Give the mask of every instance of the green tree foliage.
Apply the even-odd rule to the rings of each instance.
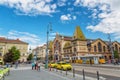
[[[33,59],[33,54],[32,53],[30,54],[29,55],[27,59],[29,61]]]
[[[114,51],[114,58],[117,58],[118,60],[119,56],[118,51]]]
[[[53,60],[53,56],[51,54],[49,57],[49,60]]]
[[[4,56],[4,61],[7,62],[14,62],[20,58],[20,52],[14,45],[10,50],[9,48],[8,54],[7,52]]]
[[[5,63],[6,62],[13,62],[13,54],[10,52],[9,52],[5,54],[3,59]]]

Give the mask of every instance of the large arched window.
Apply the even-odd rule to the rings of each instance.
[[[105,46],[103,46],[103,50],[105,53],[106,48],[105,50]]]
[[[115,46],[115,50],[118,51],[118,47],[116,43]]]
[[[98,51],[97,50],[95,45],[94,48],[94,52]]]
[[[98,44],[98,52],[102,52],[102,47],[100,41]]]
[[[2,53],[0,53],[0,56],[2,56]]]
[[[120,49],[119,47],[119,51],[120,53]]]

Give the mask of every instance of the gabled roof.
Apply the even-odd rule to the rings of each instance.
[[[99,38],[97,39],[87,39],[88,44],[89,43],[93,43],[99,40],[108,45],[108,43]]]
[[[73,34],[74,39],[85,40],[86,40],[86,39],[81,29],[80,30],[80,26],[77,26],[75,30],[74,35]]]
[[[59,35],[63,40],[67,41],[71,41],[72,39],[72,37],[71,36]]]
[[[29,44],[27,43],[22,41],[18,39],[15,40],[11,39],[7,39],[3,37],[0,37],[0,43],[6,43],[19,44]]]

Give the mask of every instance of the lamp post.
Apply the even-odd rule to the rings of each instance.
[[[114,54],[112,46],[111,38],[109,32],[108,34],[109,44],[111,55],[112,53],[112,63],[114,63],[114,60],[113,62],[114,58]]]
[[[47,45],[46,50],[46,56],[45,67],[47,70],[48,66],[48,46],[49,36],[49,32],[52,31],[52,27],[50,22],[47,27],[47,43],[46,47]]]

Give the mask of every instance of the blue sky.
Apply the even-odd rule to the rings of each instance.
[[[24,41],[29,43],[32,47],[38,46],[44,44],[46,41],[46,32],[48,24],[51,23],[52,27],[53,30],[49,39],[53,39],[55,35],[53,35],[57,32],[60,34],[70,36],[72,36],[74,32],[76,26],[80,26],[83,31],[84,35],[85,33],[86,38],[93,39],[95,39],[100,38],[104,40],[108,40],[108,36],[107,33],[111,33],[111,37],[113,41],[115,40],[120,41],[120,4],[119,6],[120,0],[0,0],[0,36],[3,37],[14,39],[16,39],[18,38]]]

